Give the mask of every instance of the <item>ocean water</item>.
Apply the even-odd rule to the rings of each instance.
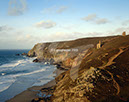
[[[25,56],[16,56],[16,54],[20,53],[20,54],[24,52],[26,53],[30,50],[0,50],[0,102],[4,102],[9,99],[22,92],[28,88],[32,86],[37,86],[42,85],[48,82],[53,79],[54,79],[54,73],[53,73],[56,68],[55,66],[51,65],[44,65],[44,63],[34,63],[32,62],[34,58],[30,58]]]

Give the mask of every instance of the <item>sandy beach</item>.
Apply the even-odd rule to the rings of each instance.
[[[11,99],[6,101],[7,102],[31,102],[33,99],[38,98],[37,94],[39,94],[39,93],[42,88],[46,88],[51,87],[55,85],[56,85],[56,84],[55,80],[51,80],[51,81],[41,86],[34,86],[30,88],[29,88],[21,93],[17,95]],[[55,77],[56,77],[62,73],[63,72],[65,71],[63,70],[57,69],[53,72],[57,74],[56,75]]]

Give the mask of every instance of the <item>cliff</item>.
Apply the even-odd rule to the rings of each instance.
[[[53,60],[54,62],[52,63],[57,63],[67,70],[56,78],[56,85],[53,92],[51,97],[51,101],[56,102],[79,102],[77,101],[86,102],[127,102],[129,99],[129,36],[113,36],[111,37],[86,38],[70,41],[64,42],[44,43],[36,44],[33,49],[29,51],[28,56],[36,56],[39,61],[49,61]],[[99,41],[101,41],[102,42],[99,48],[96,47]]]
[[[113,37],[99,37],[95,38],[87,38],[79,39],[71,41],[58,42],[46,43],[39,43],[34,46],[28,53],[28,56],[33,57],[37,57],[38,61],[41,62],[45,61],[50,62],[51,60],[55,63],[61,64],[65,68],[71,68],[74,62],[74,64],[76,64],[75,60],[81,61],[84,56],[88,51],[88,50],[92,48],[96,48],[96,44],[101,40],[102,41],[106,41],[106,39],[115,38]]]

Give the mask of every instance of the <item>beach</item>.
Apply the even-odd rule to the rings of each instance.
[[[11,99],[6,101],[7,102],[31,102],[33,99],[38,98],[39,98],[38,94],[39,94],[41,89],[46,88],[52,87],[52,86],[56,85],[55,79],[54,79],[49,82],[43,85],[39,86],[34,86],[29,88],[21,93],[17,95]],[[57,75],[54,77],[56,77],[62,73],[63,72],[65,71],[63,70],[57,69],[53,72]],[[42,94],[47,94],[45,93],[44,93]]]
[[[54,102],[109,102],[129,102],[129,72],[128,65],[129,59],[128,61],[129,55],[129,35],[126,36],[121,36],[93,38],[77,39],[79,40],[64,42],[59,42],[58,47],[64,49],[64,48],[68,49],[74,48],[78,49],[78,52],[61,52],[49,52],[51,47],[52,50],[57,43],[44,43],[36,44],[28,53],[29,58],[34,57],[37,63],[32,62],[31,66],[29,65],[28,69],[29,73],[19,74],[14,76],[20,76],[20,80],[17,81],[9,87],[7,91],[6,90],[0,94],[1,98],[1,102]],[[8,93],[10,95],[22,88],[25,89],[11,97],[8,97]],[[4,96],[9,99],[2,100]],[[41,64],[38,70],[37,64]],[[23,70],[24,67],[17,68]],[[34,70],[32,70],[35,64]],[[40,51],[37,49],[41,49]],[[46,78],[44,78],[45,76],[46,74]],[[48,79],[50,80],[45,80]]]

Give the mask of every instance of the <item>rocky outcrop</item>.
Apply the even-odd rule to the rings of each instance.
[[[20,54],[16,54],[16,56],[20,56]]]
[[[54,96],[53,102],[64,102],[62,101],[71,102],[75,102],[79,101],[84,102],[122,102],[127,102],[129,99],[129,83],[129,65],[128,61],[129,53],[129,44],[128,39],[129,41],[129,35],[125,38],[119,37],[119,38],[112,40],[111,40],[103,45],[103,46],[100,50],[91,49],[92,54],[91,54],[87,56],[88,52],[86,55],[87,57],[84,58],[77,71],[76,68],[71,71],[71,69],[68,69],[70,70],[62,74],[56,78],[57,83],[53,98]],[[77,76],[75,77],[73,81],[73,76]],[[75,75],[79,74],[78,75],[78,76]]]
[[[55,78],[56,82],[56,85],[52,94],[51,101],[54,102],[79,102],[77,101],[86,102],[127,102],[129,99],[129,58],[129,36],[124,37],[120,36],[115,36],[117,37],[111,37],[93,38],[81,39],[73,41],[66,42],[46,43],[42,43],[35,45],[35,46],[28,54],[28,55],[33,56],[34,52],[37,57],[37,58],[41,60],[44,59],[48,59],[52,58],[56,64],[60,67],[67,68],[67,71],[62,73],[57,77]],[[99,41],[103,41],[103,46],[100,47],[102,48],[97,49],[96,46]]]
[[[34,59],[33,62],[41,62],[37,59]]]
[[[73,66],[77,64],[80,64],[82,59],[88,51],[91,48],[95,48],[96,44],[101,40],[102,41],[107,39],[107,37],[99,37],[101,38],[87,38],[75,40],[71,41],[63,42],[44,43],[39,43],[34,46],[28,53],[28,56],[33,57],[37,57],[37,59],[41,61],[45,61],[45,59],[47,63],[47,61],[52,59],[54,63],[59,63],[61,62],[63,67],[70,68]],[[109,38],[115,38],[113,37],[108,37]]]
[[[126,36],[126,32],[124,32],[123,31],[122,36]]]
[[[23,53],[20,55],[27,56],[27,53]]]
[[[16,54],[16,56],[21,56],[19,55],[25,56],[29,55],[27,53],[23,53],[21,54]]]

